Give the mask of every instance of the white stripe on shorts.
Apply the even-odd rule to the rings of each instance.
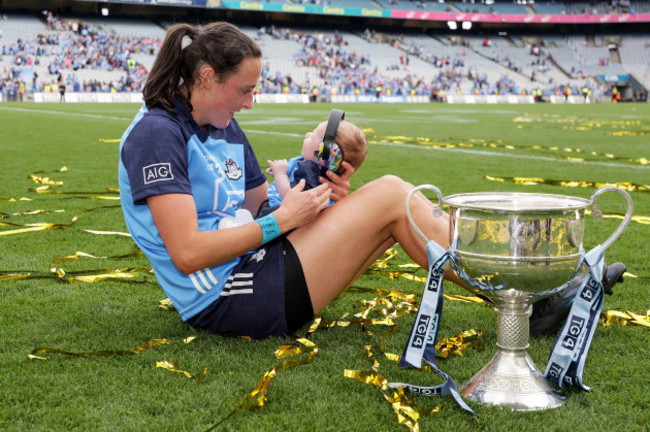
[[[246,294],[253,294],[253,273],[237,273],[230,276],[221,294],[223,296],[237,295]]]

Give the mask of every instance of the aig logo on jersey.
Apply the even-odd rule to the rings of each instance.
[[[170,163],[159,163],[143,167],[144,184],[148,184],[156,182],[163,181],[173,180],[173,176]]]

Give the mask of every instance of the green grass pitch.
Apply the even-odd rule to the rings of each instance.
[[[272,353],[291,338],[276,338],[260,341],[226,338],[192,330],[174,313],[160,308],[157,303],[165,297],[152,275],[92,282],[68,282],[67,278],[146,268],[148,260],[135,254],[123,220],[117,197],[118,140],[138,109],[137,105],[105,104],[32,104],[2,103],[0,113],[0,429],[8,431],[204,431],[227,416],[255,389],[267,370],[282,362]],[[368,159],[352,180],[352,189],[384,174],[397,174],[414,185],[433,183],[446,194],[481,191],[535,192],[590,197],[599,183],[628,186],[635,205],[635,220],[606,253],[607,262],[626,262],[630,274],[605,301],[604,310],[621,309],[645,315],[650,308],[650,225],[650,104],[552,105],[426,105],[340,105],[348,119],[364,129],[370,141]],[[308,338],[319,347],[313,362],[280,371],[270,384],[264,406],[254,411],[240,409],[214,429],[227,431],[407,431],[377,388],[343,377],[343,370],[369,370],[376,358],[380,373],[390,380],[426,384],[440,383],[436,374],[401,369],[381,353],[379,338],[388,328],[371,324],[374,357],[369,359],[364,349],[371,336],[358,325],[317,331]],[[443,412],[420,416],[419,430],[544,431],[646,430],[650,421],[647,381],[650,352],[650,328],[639,326],[598,326],[585,367],[584,380],[592,392],[569,391],[567,403],[556,410],[523,413],[470,403],[480,416],[476,421],[458,408],[450,398],[411,397],[414,402],[429,409],[442,402]],[[291,158],[299,153],[303,135],[327,117],[333,105],[259,105],[237,116],[264,167],[268,158]],[[453,376],[460,386],[490,360],[496,350],[496,313],[477,304],[445,300],[439,339],[472,328],[482,330],[486,350],[468,349],[465,355],[438,360],[438,366]],[[374,299],[373,289],[395,289],[421,293],[423,283],[381,274],[365,274],[350,292],[340,296],[323,312],[323,320],[350,319],[360,310],[358,301]],[[625,205],[618,194],[604,194],[598,204],[609,217],[597,221],[586,215],[585,246],[587,250],[605,240],[618,226]],[[132,355],[73,356],[49,353],[39,355],[48,360],[27,359],[36,347],[51,347],[76,353],[131,349],[159,337],[173,342]],[[402,353],[414,314],[397,318],[398,331],[386,339],[385,353]],[[530,356],[543,371],[554,337],[531,339]],[[154,367],[158,361],[177,361],[178,369],[197,375],[207,366],[207,376],[201,381]],[[409,259],[399,250],[389,266],[398,272]],[[56,260],[79,252],[91,255],[65,261]],[[449,284],[444,292],[463,295],[467,293]],[[188,336],[198,336],[190,343],[183,343]]]

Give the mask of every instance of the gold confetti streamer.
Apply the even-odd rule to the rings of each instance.
[[[610,310],[602,313],[600,319],[603,326],[610,326],[616,324],[622,325],[639,326],[650,328],[650,310],[646,311],[646,313],[642,314],[621,310]]]
[[[265,405],[268,395],[271,381],[280,372],[295,366],[310,363],[318,352],[318,347],[306,337],[320,329],[325,330],[359,325],[369,342],[363,346],[364,354],[372,363],[369,371],[344,371],[344,375],[375,386],[381,390],[387,380],[379,373],[381,356],[373,350],[373,331],[366,326],[377,325],[388,327],[380,336],[379,349],[385,358],[391,361],[400,361],[400,354],[385,352],[386,340],[397,333],[398,329],[394,322],[397,317],[417,311],[422,293],[393,290],[352,287],[347,292],[373,292],[376,298],[357,302],[361,311],[350,320],[346,320],[348,313],[333,321],[324,321],[319,317],[314,320],[305,338],[299,338],[293,343],[283,345],[274,352],[275,357],[284,361],[269,369],[253,391],[247,395],[233,411],[208,430],[212,430],[240,409],[255,410]],[[78,251],[74,255],[56,259],[52,262],[50,275],[44,276],[40,273],[13,271],[0,272],[0,281],[33,278],[54,277],[61,281],[91,283],[109,279],[134,282],[135,276],[152,273],[150,268],[126,269],[107,269],[67,273],[53,264],[80,259],[99,259],[118,258],[135,255],[126,255],[114,257],[97,256]],[[441,411],[442,404],[430,409],[425,409],[410,401],[401,389],[392,390],[387,388],[382,393],[396,414],[399,423],[414,431],[419,430],[418,422],[421,414]],[[56,188],[63,186],[63,182],[51,178],[40,172],[30,174],[29,178],[40,186],[31,190],[36,193],[76,195],[76,199],[118,200],[119,189],[109,188],[104,192],[80,191],[64,191]],[[423,284],[426,278],[415,273],[424,270],[414,263],[392,265],[391,261],[397,254],[396,249],[390,249],[371,266],[369,272],[381,274],[391,279],[402,278]],[[436,345],[436,355],[444,359],[454,355],[459,356],[466,355],[467,347],[482,349],[481,332],[473,329],[442,340]],[[478,146],[511,150],[526,149],[498,141],[472,140],[468,142],[448,143],[432,140],[428,138],[391,137],[405,143],[415,141],[420,144],[437,147],[474,147]],[[37,348],[27,357],[36,360],[47,360],[47,358],[36,354],[53,353],[82,357],[100,355],[133,354],[157,345],[154,341],[168,341],[160,338],[130,350],[101,351],[84,353],[77,353],[50,348]],[[601,315],[602,325],[632,325],[649,327],[650,310],[644,315],[626,311],[609,311]],[[0,225],[12,227],[10,231],[0,231],[0,235],[68,228],[85,212],[121,207],[117,205],[90,209],[75,215],[70,225],[47,223],[22,225],[0,222]],[[156,368],[180,374],[200,381],[205,378],[207,367],[200,373],[196,375],[178,368],[178,361],[168,360],[156,363]],[[64,212],[64,210],[33,210],[13,213],[0,213],[0,219]],[[586,153],[579,149],[553,147],[540,149],[540,151],[566,152],[575,160],[583,160]],[[521,184],[537,184],[548,181],[540,178],[495,178],[494,181],[515,181]],[[479,297],[444,295],[445,300],[469,302],[485,304]],[[599,187],[601,184],[573,181],[563,181],[556,184],[565,187]],[[83,229],[88,233],[98,235],[116,235],[130,237],[129,233]],[[625,190],[648,191],[650,186],[625,183]],[[158,306],[163,309],[175,310],[168,298],[159,302]],[[0,201],[31,201],[31,198],[0,198]],[[614,159],[618,157],[611,154],[598,154],[593,152],[588,155]],[[648,223],[649,217],[636,217],[639,223]],[[196,336],[184,338],[183,343],[191,343]],[[643,158],[634,161],[646,165],[647,159]],[[622,218],[622,215],[611,214],[604,217]],[[119,140],[99,140],[105,142],[119,142]],[[66,172],[65,166],[59,172]]]
[[[56,224],[50,223],[35,223],[31,224],[22,225],[26,228],[13,229],[15,230],[0,231],[0,236],[19,234],[30,232],[49,230],[61,229],[68,228],[69,225]],[[8,224],[0,223],[0,225],[6,225]]]
[[[30,278],[31,274],[30,273],[20,274],[9,273],[5,274],[2,272],[0,272],[0,281],[8,281],[26,279]]]
[[[64,257],[56,258],[51,262],[50,267],[51,271],[55,273],[55,264],[62,262],[78,260],[80,258],[87,258],[103,260],[106,259],[119,259],[136,257],[144,255],[139,248],[135,248],[134,252],[122,255],[112,256],[96,256],[82,251],[78,251],[73,255]]]
[[[32,201],[32,199],[24,197],[19,197],[21,198],[0,198],[0,201],[14,202],[23,201]]]
[[[650,224],[650,217],[646,216],[638,215],[633,215],[631,219],[631,221],[633,221],[642,224],[646,224],[646,225]],[[624,215],[616,214],[603,214],[602,217],[605,218],[620,219],[624,219]]]
[[[30,354],[28,354],[28,358],[31,360],[47,360],[47,358]]]
[[[401,358],[401,355],[392,353],[387,353],[385,350],[385,342],[387,338],[397,333],[399,328],[396,325],[382,334],[380,340],[380,350],[384,355],[387,358],[392,361],[399,362]]]
[[[393,248],[390,248],[383,253],[381,257],[372,264],[369,269],[372,270],[376,270],[380,269],[387,268],[389,264],[389,261],[393,259],[397,254],[397,250]]]
[[[516,123],[540,123],[545,122],[550,123],[567,124],[571,126],[564,128],[567,129],[574,128],[580,130],[605,129],[623,129],[641,126],[642,122],[639,120],[600,120],[584,119],[573,116],[571,117],[562,117],[552,114],[531,114],[529,113],[522,116],[516,117],[512,120]]]
[[[419,431],[419,423],[420,415],[424,414],[428,415],[442,411],[442,405],[438,405],[430,409],[423,408],[414,403],[407,398],[402,388],[392,390],[388,386],[388,382],[386,378],[375,371],[369,371],[349,370],[347,369],[342,373],[345,378],[353,379],[373,386],[378,389],[390,404],[397,417],[398,423],[407,427],[410,431],[414,432]]]
[[[69,191],[55,190],[50,188],[50,185],[45,185],[33,189],[29,189],[29,191],[41,194],[73,195],[91,195],[91,197],[84,197],[87,199],[106,199],[117,200],[121,199],[117,196],[105,196],[100,194],[107,193],[118,195],[120,190],[116,188],[107,188],[106,191],[101,192],[93,191]],[[85,198],[79,196],[78,198]]]
[[[117,269],[110,273],[91,275],[75,276],[66,278],[66,282],[73,283],[77,282],[84,283],[91,283],[109,280],[131,279],[141,275],[142,274],[153,274],[150,268],[137,268],[135,269]]]
[[[372,331],[368,330],[360,320],[354,320],[350,324],[361,322],[362,330],[367,336],[369,341],[364,347],[364,352],[367,358],[374,360],[370,371],[360,371],[344,370],[344,377],[355,379],[374,386],[379,389],[384,397],[391,405],[397,417],[398,423],[407,427],[412,431],[419,431],[419,417],[421,413],[431,413],[441,411],[442,405],[426,410],[406,398],[402,388],[392,392],[388,388],[386,378],[379,374],[380,365],[373,352]],[[416,311],[418,306],[418,299],[422,294],[408,293],[392,290],[373,290],[361,287],[351,287],[354,292],[374,292],[376,296],[373,300],[363,300],[357,303],[363,311],[354,315],[365,319],[372,314],[377,314],[388,317],[399,315],[398,309],[402,308],[408,313]],[[451,354],[459,356],[465,355],[467,348],[484,349],[484,344],[480,339],[482,332],[472,329],[448,338],[444,338],[435,347],[437,357],[448,358]],[[392,327],[381,335],[380,342],[380,350],[388,360],[399,362],[401,355],[385,352],[385,342],[387,338],[397,332],[397,327],[392,325],[393,321],[382,323]],[[388,274],[392,277],[396,272],[389,271],[389,262],[396,254],[392,252],[376,261],[373,271]],[[446,300],[454,300],[479,303],[484,304],[483,300],[477,297],[453,296],[446,296]],[[432,368],[424,367],[423,371],[430,372]],[[403,308],[403,304],[408,304],[409,308]],[[411,264],[401,267],[410,267],[415,265]]]
[[[554,180],[535,177],[506,177],[484,176],[484,179],[492,181],[503,182],[511,182],[520,185],[531,185],[546,184],[567,187],[598,188],[605,186],[615,186],[629,192],[650,192],[650,185],[640,185],[629,182],[616,182],[612,183],[592,182],[572,180]]]
[[[564,156],[565,160],[584,161],[588,158],[573,155],[577,153],[590,156],[589,160],[607,159],[624,161],[647,166],[650,162],[646,157],[637,158],[623,157],[605,153],[599,153],[594,151],[588,152],[578,148],[574,148],[554,146],[546,147],[538,145],[531,146],[521,145],[521,146],[505,143],[500,140],[470,139],[469,142],[446,142],[435,140],[425,137],[391,136],[371,136],[368,143],[375,143],[390,142],[396,144],[403,144],[420,145],[424,147],[453,149],[454,148],[486,148],[527,151],[532,150],[543,153],[568,153],[572,155]],[[623,131],[610,133],[613,135],[643,135],[648,134],[648,131],[639,132]]]
[[[66,211],[61,209],[57,210],[47,210],[40,209],[36,210],[26,211],[21,212],[5,213],[0,213],[0,219],[5,219],[14,216],[27,216],[43,214],[56,213],[63,213]]]
[[[166,339],[153,339],[139,346],[129,350],[106,350],[91,352],[75,352],[67,351],[55,348],[41,347],[35,349],[27,356],[32,360],[36,354],[48,353],[52,353],[78,357],[104,356],[109,355],[122,355],[137,354],[150,348],[165,344],[171,344],[172,342]],[[38,359],[46,359],[42,357],[38,357]]]
[[[316,318],[305,338],[297,338],[295,343],[283,345],[274,352],[275,358],[287,358],[289,359],[269,369],[264,375],[262,379],[254,390],[245,397],[236,408],[218,422],[208,428],[206,432],[213,430],[241,409],[252,411],[260,408],[264,406],[271,381],[281,371],[300,365],[311,363],[318,352],[318,348],[314,343],[307,339],[310,334],[317,329],[320,324],[320,318]],[[295,358],[295,357],[302,354],[307,354],[307,357]]]
[[[174,311],[176,310],[175,307],[169,298],[166,298],[158,302],[158,307],[165,310]]]
[[[47,223],[45,222],[21,225],[7,222],[0,222],[0,226],[6,226],[21,227],[13,230],[0,231],[0,236],[7,235],[20,234],[28,232],[70,228],[79,218],[79,217],[85,213],[111,208],[122,208],[118,205],[113,205],[109,206],[104,206],[88,209],[76,214],[72,219],[70,224],[61,224]],[[90,233],[105,235],[110,234],[114,234],[128,236],[126,233],[114,232],[107,232],[88,230],[83,230]]]
[[[613,135],[618,136],[623,136],[648,135],[650,134],[650,130],[644,130],[640,131],[624,131],[612,132],[609,134]]]
[[[442,405],[427,410],[409,400],[404,394],[403,389],[389,390],[386,378],[379,373],[380,364],[373,352],[373,332],[364,326],[368,323],[361,320],[355,320],[350,323],[360,323],[362,332],[367,336],[368,342],[364,347],[365,356],[373,361],[370,371],[344,370],[344,377],[354,379],[372,385],[379,390],[391,406],[396,415],[398,423],[407,427],[412,431],[419,431],[419,422],[420,414],[438,412],[442,409]],[[374,290],[377,295],[374,300],[363,300],[358,303],[363,311],[354,316],[368,317],[371,313],[377,313],[384,316],[392,316],[397,315],[397,306],[410,301],[409,312],[418,310],[414,294],[385,290]],[[465,354],[467,347],[473,347],[479,349],[484,349],[484,345],[480,340],[481,332],[472,329],[441,340],[435,347],[437,357],[448,358],[450,354],[461,356]],[[380,350],[388,360],[399,362],[400,355],[385,352],[385,343],[387,338],[397,332],[397,326],[393,326],[393,320],[380,323],[391,327],[380,336]],[[387,259],[379,264],[383,268],[387,267]],[[423,372],[431,372],[431,367],[423,367]],[[372,322],[379,325],[379,319]],[[397,299],[401,301],[397,304],[393,303]],[[377,296],[385,294],[383,298]],[[358,292],[364,289],[357,288]]]
[[[314,350],[315,344],[307,339],[303,338],[298,338],[297,341],[299,343],[289,344],[283,345],[275,351],[274,356],[279,359],[290,357],[305,353],[310,353]]]
[[[423,276],[419,276],[407,273],[397,272],[390,272],[392,273],[388,276],[392,279],[396,278],[395,277],[395,276],[399,276],[399,277],[417,282],[421,282],[422,283],[426,282],[427,277]]]
[[[202,372],[197,375],[194,375],[186,371],[178,369],[179,362],[175,361],[171,360],[172,361],[162,361],[156,362],[156,369],[162,369],[166,370],[170,372],[179,373],[191,379],[195,379],[199,382],[203,381],[207,374],[207,367],[204,366]]]
[[[54,268],[54,264],[56,263],[75,260],[79,259],[80,257],[84,257],[96,259],[106,259],[109,257],[100,257],[89,254],[81,251],[77,251],[74,255],[54,259],[50,267],[51,267],[52,270]]]
[[[436,355],[446,359],[451,354],[458,356],[464,356],[468,347],[472,347],[481,351],[485,349],[485,345],[480,339],[482,335],[481,331],[471,329],[460,333],[452,337],[442,339],[435,345]]]
[[[36,183],[46,185],[61,186],[63,185],[63,181],[56,181],[49,178],[50,177],[39,176],[34,173],[27,176]]]
[[[107,280],[116,280],[131,279],[143,274],[148,275],[153,274],[153,270],[149,267],[135,268],[119,268],[117,269],[91,270],[89,275],[88,271],[74,272],[67,272],[62,268],[57,268],[55,264],[62,262],[73,261],[82,258],[87,258],[99,260],[112,259],[121,259],[141,256],[143,254],[137,247],[134,252],[122,255],[114,256],[97,256],[81,251],[77,251],[74,255],[62,257],[54,259],[50,265],[50,271],[55,275],[71,283],[77,282],[88,283],[92,283]],[[104,271],[104,273],[92,274],[98,271]],[[69,276],[77,273],[78,276]],[[65,278],[66,274],[70,277]]]

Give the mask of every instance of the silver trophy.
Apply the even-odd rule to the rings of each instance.
[[[579,276],[584,255],[583,243],[585,210],[591,206],[593,216],[599,220],[602,216],[596,205],[597,198],[604,192],[612,191],[621,194],[627,200],[627,210],[623,220],[617,229],[602,245],[604,250],[617,239],[627,226],[632,216],[633,204],[629,195],[619,188],[608,186],[598,189],[589,200],[577,197],[530,193],[469,193],[452,195],[444,198],[438,188],[432,185],[422,185],[413,189],[406,198],[406,210],[409,221],[416,232],[425,242],[429,241],[413,220],[410,210],[410,199],[417,191],[431,189],[437,194],[438,204],[434,209],[434,217],[441,217],[443,203],[449,206],[450,226],[449,251],[453,268],[471,292],[490,299],[497,307],[497,355],[461,388],[461,395],[477,402],[507,407],[519,411],[542,410],[561,406],[565,399],[536,367],[526,351],[529,345],[529,309],[534,302],[557,293]]]

